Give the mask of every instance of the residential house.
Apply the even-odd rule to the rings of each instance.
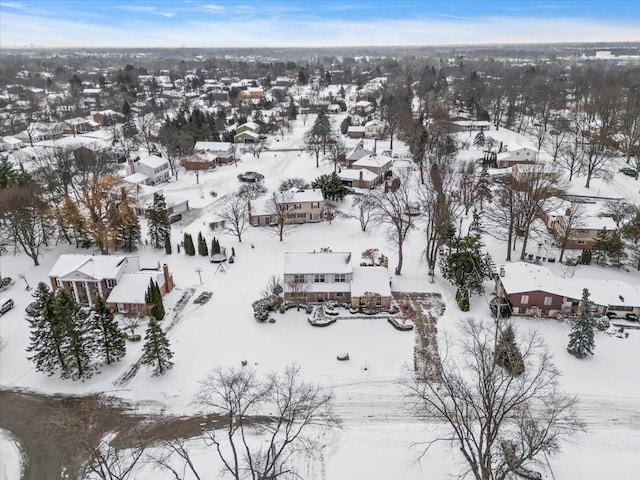
[[[147,157],[137,158],[133,163],[133,168],[131,168],[131,173],[141,173],[147,176],[149,185],[155,185],[159,183],[165,182],[170,178],[171,174],[170,167],[168,161],[163,158],[152,155]]]
[[[259,139],[260,126],[257,122],[250,121],[241,125],[236,128],[236,132],[234,138],[234,143],[256,143]]]
[[[194,147],[194,153],[196,154],[211,153],[217,157],[217,162],[221,164],[228,164],[233,162],[235,158],[235,148],[233,144],[229,142],[213,142],[197,141]]]
[[[379,120],[375,119],[365,122],[365,138],[371,138],[382,139],[384,135],[385,129],[385,124]]]
[[[121,122],[125,121],[125,116],[122,114],[113,110],[108,109],[106,110],[100,111],[93,113],[93,120],[101,126],[109,126]]]
[[[53,291],[63,288],[73,295],[76,301],[83,305],[92,306],[98,295],[105,299],[110,306],[119,313],[143,314],[147,312],[148,306],[145,301],[145,293],[152,280],[157,283],[163,296],[174,288],[173,278],[166,264],[152,268],[140,268],[139,257],[135,256],[103,255],[64,254],[60,256],[48,274]]]
[[[64,134],[74,135],[91,131],[95,130],[95,126],[99,126],[95,121],[85,118],[77,117],[65,120],[61,123]]]
[[[370,189],[374,188],[377,184],[378,176],[374,173],[366,169],[344,169],[339,172],[338,175],[344,185],[355,188]]]
[[[145,184],[145,175],[138,172],[123,178],[123,183],[117,186],[114,190],[114,195],[120,195],[123,188],[127,196],[132,202],[132,207],[138,216],[147,216],[147,212],[153,204],[154,193],[163,193],[167,207],[167,213],[170,215],[178,213],[182,213],[189,210],[189,204],[187,199],[170,194],[165,193],[159,188]]]
[[[361,141],[344,157],[348,167],[351,167],[354,162],[365,156],[374,154],[374,152],[366,149],[365,150],[363,141]]]
[[[640,314],[640,285],[632,284],[617,280],[565,278],[554,276],[547,267],[531,263],[519,262],[501,265],[496,276],[496,295],[508,299],[514,315],[541,316],[553,317],[559,314],[575,314],[578,310],[583,288],[589,289],[594,315],[603,315],[611,311],[622,317],[627,313]]]
[[[24,142],[21,140],[11,136],[6,136],[1,138],[1,148],[0,150],[9,151],[13,150],[17,150],[24,147]]]
[[[572,204],[568,201],[558,199],[557,202],[551,202],[558,206],[554,210],[540,213],[541,218],[545,223],[549,232],[558,243],[566,233],[566,227],[568,220],[573,222],[565,248],[588,250],[593,248],[597,235],[603,230],[610,234],[618,230],[615,221],[610,217],[603,215],[604,206],[603,202]],[[572,207],[580,209],[579,215],[572,211]],[[572,220],[572,213],[576,215]]]
[[[347,135],[351,138],[364,138],[365,136],[365,127],[361,126],[356,126],[352,125],[347,128]]]
[[[285,192],[276,192],[275,196],[268,196],[268,197],[250,201],[248,205],[249,211],[249,221],[252,226],[263,226],[277,223],[276,205],[274,205],[274,200],[278,205],[278,212],[281,205],[287,213],[285,223],[290,224],[315,223],[320,222],[324,220],[324,207],[325,203],[324,198],[320,189],[312,189],[304,190],[292,189]]]
[[[478,131],[482,132],[490,130],[492,124],[488,121],[479,121],[464,119],[457,119],[459,120],[454,120],[449,123],[452,131],[466,131],[470,132],[474,131]]]
[[[251,100],[262,99],[264,96],[264,91],[262,87],[249,87],[244,90],[240,91],[237,96],[239,100]]]
[[[389,308],[391,301],[391,294],[388,270],[385,266],[352,266],[352,254],[348,252],[322,252],[302,253],[287,252],[284,256],[283,280],[285,301],[311,303],[327,301],[336,301],[342,303],[348,303],[354,308],[365,306],[365,302],[372,298],[377,307]]]
[[[354,114],[363,115],[367,115],[373,111],[373,104],[370,102],[365,100],[361,100],[357,102],[356,102],[352,110]]]
[[[538,152],[532,149],[523,147],[509,151],[505,151],[497,154],[497,164],[498,168],[507,168],[519,164],[531,164],[536,163],[538,156]]]
[[[374,154],[364,156],[350,164],[353,170],[367,170],[376,175],[375,185],[383,182],[387,173],[390,169],[392,164],[392,159],[387,156],[381,156]]]

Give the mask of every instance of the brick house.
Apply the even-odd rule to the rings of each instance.
[[[364,298],[371,298],[378,307],[390,308],[391,300],[391,292],[388,271],[385,266],[352,266],[351,259],[353,255],[349,252],[323,252],[299,253],[287,252],[284,256],[284,267],[283,272],[285,301],[311,303],[327,301],[336,301],[342,303],[349,303],[354,309],[363,306]]]
[[[233,144],[229,142],[217,142],[197,141],[194,147],[194,154],[200,154],[209,153],[215,155],[217,158],[217,162],[221,164],[228,164],[234,162],[235,152],[235,148]]]
[[[523,262],[501,265],[496,280],[496,295],[507,298],[515,315],[538,315],[552,317],[558,314],[574,314],[578,311],[583,288],[589,289],[594,315],[603,315],[608,312],[613,312],[622,317],[627,313],[640,314],[640,286],[632,285],[622,281],[611,280],[564,278],[554,276],[547,267]]]
[[[144,297],[151,280],[157,283],[163,296],[174,288],[173,278],[166,264],[153,268],[140,268],[139,257],[133,256],[66,254],[60,256],[48,274],[53,292],[64,287],[80,305],[92,306],[95,299],[99,294],[116,311],[120,313],[135,313],[144,314],[148,311]]]

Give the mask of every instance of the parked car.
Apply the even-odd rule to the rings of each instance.
[[[11,299],[7,299],[5,300],[0,300],[0,315],[3,315],[14,307],[14,301]]]
[[[608,319],[613,319],[618,318],[616,313],[614,312],[606,312],[606,316],[610,318]]]
[[[260,182],[264,179],[264,175],[261,174],[256,172],[250,171],[240,174],[239,173],[238,178],[239,180],[244,182],[255,183]]]
[[[627,320],[636,322],[640,321],[638,314],[632,313],[627,313],[626,316],[625,316]]]
[[[626,167],[619,170],[619,171],[625,175],[636,178],[637,172],[635,169],[628,167]]]

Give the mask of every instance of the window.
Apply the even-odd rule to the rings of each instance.
[[[315,274],[314,279],[314,283],[324,283],[325,281],[325,275],[323,274]]]
[[[526,314],[526,307],[519,307],[519,314],[523,314],[522,315]]]
[[[335,295],[336,298],[341,298],[343,296],[343,292],[336,292]]]
[[[521,295],[521,299],[520,303],[525,305],[529,303],[529,295]]]
[[[107,288],[113,288],[115,284],[115,283],[114,279],[106,279],[106,284]]]
[[[311,204],[311,208],[319,208],[319,202],[312,202]]]
[[[346,274],[335,274],[334,277],[334,282],[339,283],[346,283]]]
[[[138,311],[138,305],[136,304],[132,304],[131,307],[131,311],[135,313],[139,312]]]
[[[122,313],[126,312],[124,303],[117,303],[117,308],[118,312]]]
[[[553,301],[553,297],[551,296],[545,296],[544,299],[544,305],[547,306],[551,306]]]
[[[305,281],[304,274],[294,274],[293,277],[293,283],[304,283]]]
[[[62,283],[59,278],[56,278],[55,280],[56,284],[58,287],[62,287]]]
[[[320,219],[320,214],[312,214],[312,219]]]
[[[294,204],[294,209],[301,209],[301,207],[302,207],[300,203],[296,203],[298,204]]]

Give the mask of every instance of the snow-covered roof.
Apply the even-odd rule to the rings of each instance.
[[[369,292],[376,293],[383,297],[391,296],[388,268],[380,266],[367,266],[361,267],[353,267],[353,275],[351,285],[351,295],[357,297],[361,297],[364,293]]]
[[[622,305],[640,307],[640,285],[632,285],[622,281],[614,280],[563,278],[554,276],[547,267],[523,262],[519,262],[499,266],[506,272],[500,279],[505,289],[508,294],[535,291],[541,291],[577,300],[581,298],[583,289],[587,288],[590,293],[590,300],[596,304],[603,306]]]
[[[294,189],[289,190],[285,198],[287,203],[317,202],[321,202],[325,200],[324,199],[321,189],[313,189],[301,190],[293,188]]]
[[[195,143],[194,151],[213,151],[211,152],[225,151],[225,152],[232,148],[232,144],[228,142],[215,142],[199,141]]]
[[[152,280],[160,286],[164,284],[163,272],[159,271],[140,271],[142,272],[129,273],[123,274],[118,280],[117,284],[113,289],[107,298],[107,302],[112,303],[120,303],[145,304],[145,294]]]
[[[255,140],[259,138],[259,134],[255,133],[254,131],[248,130],[243,130],[235,135],[235,137],[246,136],[248,136]]]
[[[365,127],[359,126],[349,126],[347,130],[348,132],[357,133],[364,133],[365,131]]]
[[[168,162],[166,159],[152,155],[153,156],[144,157],[137,161],[137,163],[142,164],[154,169],[156,168],[168,166]]]
[[[259,125],[256,123],[252,121],[247,121],[247,122],[239,126],[238,129],[245,127],[249,128],[249,129],[254,131],[258,129],[259,129]]]
[[[365,123],[365,127],[374,126],[374,125],[377,126],[384,127],[384,123],[379,120],[375,119],[374,119]]]
[[[14,137],[10,136],[4,136],[6,137],[2,137],[2,142],[7,144],[14,145],[18,145],[23,144],[22,140],[20,140]]]
[[[341,180],[356,180],[373,181],[377,179],[377,175],[369,170],[365,169],[346,169],[341,171],[338,175]]]
[[[128,262],[135,262],[135,269],[139,265],[138,261],[138,257],[130,257],[115,255],[96,255],[74,254],[65,254],[60,256],[50,271],[48,276],[63,279],[93,279],[97,280],[106,279],[115,279],[120,271],[126,267]]]
[[[365,149],[360,146],[357,146],[349,152],[346,156],[346,160],[353,161],[353,160],[357,160],[365,156],[373,154],[373,152]]]
[[[351,252],[315,252],[311,253],[293,252],[285,252],[284,257],[284,265],[283,274],[310,274],[341,273],[351,273],[352,269],[351,262]]]
[[[363,157],[359,159],[353,163],[354,166],[367,167],[382,168],[387,165],[391,163],[391,159],[388,157],[382,157],[374,154],[372,155],[368,155]]]
[[[138,172],[127,176],[123,178],[124,181],[135,184],[145,183],[149,178],[148,176],[140,172]]]

